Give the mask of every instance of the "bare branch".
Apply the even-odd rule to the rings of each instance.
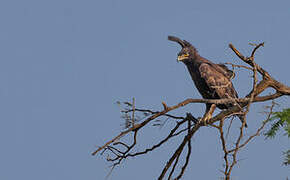
[[[224,119],[222,119],[220,120],[219,129],[220,137],[222,144],[222,148],[224,152],[224,156],[225,166],[224,174],[226,177],[228,172],[229,166],[228,155],[228,151],[226,147],[226,142],[224,136],[223,129]]]
[[[271,116],[273,112],[273,109],[275,105],[275,103],[276,102],[272,101],[272,105],[270,106],[270,110],[267,116],[266,120],[263,121],[261,125],[254,134],[250,136],[246,141],[245,139],[245,142],[238,147],[241,148],[242,148],[250,142],[254,137],[259,136],[262,129],[264,129],[264,128]],[[230,153],[231,153],[235,150],[233,149],[231,150],[227,151]]]
[[[141,155],[151,152],[160,147],[170,140],[177,136],[183,136],[182,140],[165,165],[158,179],[164,179],[165,175],[169,172],[168,179],[171,179],[175,172],[180,162],[184,162],[179,173],[175,179],[180,179],[183,175],[188,164],[192,149],[191,144],[191,139],[201,126],[206,126],[213,127],[217,129],[219,133],[224,154],[225,168],[223,172],[226,180],[230,179],[231,173],[233,168],[237,162],[237,156],[240,149],[244,147],[258,135],[265,126],[267,121],[264,121],[254,134],[249,137],[245,140],[243,140],[244,130],[246,123],[245,118],[239,129],[239,134],[234,145],[228,145],[224,133],[225,122],[227,118],[241,113],[241,109],[245,109],[244,116],[248,113],[252,104],[258,102],[262,102],[275,99],[285,95],[290,95],[290,88],[271,77],[269,73],[258,65],[255,61],[255,54],[258,49],[265,44],[261,43],[255,46],[249,57],[247,57],[242,54],[231,44],[229,46],[239,58],[251,67],[229,63],[225,63],[233,67],[244,68],[253,72],[253,83],[251,91],[243,98],[211,99],[187,99],[173,106],[169,106],[163,101],[161,111],[155,111],[147,109],[140,109],[135,107],[135,98],[133,98],[133,102],[132,104],[128,102],[127,107],[120,112],[125,113],[127,120],[131,121],[130,126],[119,134],[92,153],[92,155],[96,155],[99,151],[103,150],[102,154],[105,152],[112,155],[106,159],[112,163],[112,169],[121,163],[124,159]],[[161,117],[165,117],[177,123],[175,125],[168,133],[168,135],[150,147],[141,151],[133,152],[137,143],[137,133],[144,127],[160,118]],[[171,111],[181,108],[191,103],[220,104],[239,104],[239,106],[234,106],[226,110],[222,111],[210,119],[206,123],[197,119],[189,113],[187,113],[186,117],[172,115]],[[264,90],[271,87],[277,91],[273,94],[264,96],[259,96]],[[124,136],[129,134],[133,135],[132,142],[128,143],[120,142],[120,139]],[[185,149],[187,149],[187,153],[185,157],[185,162],[180,160]],[[273,109],[274,103],[272,103],[267,119],[269,119]],[[258,81],[257,73],[262,74],[262,80]],[[144,117],[140,121],[139,114],[144,114]],[[231,119],[226,136],[229,134],[229,130],[232,120]],[[213,124],[219,121],[219,125]],[[184,125],[187,121],[187,126]]]
[[[187,144],[188,144],[187,156],[186,157],[185,162],[182,168],[181,167],[181,171],[179,175],[175,178],[176,180],[180,179],[183,175],[187,166],[188,165],[191,153],[191,138],[189,139]],[[191,122],[189,119],[188,124],[188,136],[190,133],[191,126]]]
[[[255,47],[251,54],[250,58],[252,58],[253,60],[256,50],[261,47],[264,47],[264,43],[264,42],[257,45],[255,45]]]
[[[132,109],[133,107],[132,112],[133,110],[132,115],[132,127],[134,127],[135,123],[135,99],[133,96],[133,102]]]
[[[159,180],[163,179],[163,178],[175,159],[179,156],[180,156],[181,152],[182,152],[184,147],[186,144],[191,138],[194,134],[201,126],[200,124],[196,124],[192,129],[191,127],[190,133],[185,136],[182,142],[176,150],[174,154],[171,157],[164,168],[163,169],[158,179]]]
[[[234,68],[235,67],[248,69],[249,70],[253,70],[253,68],[247,66],[241,65],[237,65],[232,63],[227,62],[223,64],[227,64],[230,65]]]
[[[166,142],[171,138],[175,136],[174,132],[181,126],[179,125],[181,125],[187,121],[185,118],[183,121],[177,123],[176,125],[171,131],[168,135],[167,137],[162,140],[157,144],[153,146],[152,147],[147,149],[143,151],[132,154],[128,154],[127,156],[135,156],[143,154],[147,154],[146,153],[151,151],[159,147],[164,143]]]

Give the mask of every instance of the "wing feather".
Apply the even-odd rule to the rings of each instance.
[[[237,94],[234,88],[230,79],[210,64],[206,63],[202,63],[199,68],[200,74],[212,92],[218,95],[220,99],[221,98],[237,98]]]

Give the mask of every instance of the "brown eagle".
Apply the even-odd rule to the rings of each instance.
[[[168,36],[168,40],[176,42],[180,44],[182,48],[178,55],[178,61],[182,61],[186,66],[196,87],[204,99],[210,99],[238,98],[238,95],[232,84],[231,80],[234,75],[233,71],[229,70],[225,65],[221,64],[216,64],[200,56],[197,51],[195,47],[185,40],[182,40],[176,37],[172,36]],[[216,106],[215,104],[206,104],[206,111],[204,117],[201,119],[205,122],[210,119],[214,110]],[[221,109],[226,109],[230,108],[234,106],[238,106],[238,103],[229,103],[227,104],[218,104],[217,107]],[[243,123],[244,118],[243,115],[238,115]]]

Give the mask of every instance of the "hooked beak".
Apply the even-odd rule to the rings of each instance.
[[[184,55],[179,55],[177,58],[178,61],[183,61],[184,59],[188,59],[189,55],[183,54]]]

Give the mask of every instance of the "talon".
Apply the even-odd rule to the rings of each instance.
[[[201,120],[202,120],[204,125],[206,126],[209,119],[210,120],[212,117],[212,115],[216,107],[216,105],[214,104],[210,104],[212,105],[207,104],[206,112]]]
[[[204,123],[205,127],[207,125],[207,121],[211,119],[212,117],[213,116],[209,113],[207,113],[204,117],[199,120]]]

